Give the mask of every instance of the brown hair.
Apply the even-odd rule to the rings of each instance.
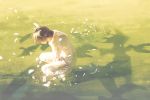
[[[54,31],[50,30],[49,28],[45,26],[40,26],[42,27],[37,28],[33,34],[34,41],[37,43],[43,42],[47,40],[47,38],[51,37],[49,38],[53,37]]]

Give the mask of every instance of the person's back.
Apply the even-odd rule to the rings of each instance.
[[[48,80],[45,78],[50,77],[53,79],[53,77],[59,77],[59,76],[64,80],[65,80],[65,76],[70,70],[73,65],[72,65],[74,61],[73,61],[75,56],[74,55],[74,51],[72,46],[66,34],[62,32],[54,30],[49,30],[47,27],[43,26],[45,27],[40,27],[37,29],[36,30],[34,34],[33,32],[33,35],[35,42],[42,44],[46,44],[48,43],[52,50],[52,52],[50,52],[42,53],[39,57],[40,60],[46,63],[40,67],[44,75],[43,78],[44,81],[42,82],[46,82]]]
[[[74,55],[74,49],[72,45],[67,37],[68,36],[64,33],[56,30],[54,30],[54,35],[52,41],[50,42],[49,43],[52,48],[52,52],[56,53],[56,57],[58,57],[55,59],[65,60],[66,63],[70,65],[70,63],[71,65],[73,61],[71,60],[73,60],[75,56]]]

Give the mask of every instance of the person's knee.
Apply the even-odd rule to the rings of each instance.
[[[47,52],[45,53],[41,53],[39,57],[39,60],[42,61],[48,61],[46,60],[51,59],[51,53]]]

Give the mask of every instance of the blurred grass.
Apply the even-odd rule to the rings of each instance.
[[[4,57],[0,62],[0,74],[18,74],[26,69],[30,66],[35,64],[35,58],[39,55],[41,50],[39,46],[31,55],[25,56],[19,56],[22,52],[21,48],[25,48],[29,47],[33,45],[33,41],[30,36],[22,42],[19,42],[19,39],[25,35],[30,33],[34,31],[33,28],[34,28],[33,23],[38,23],[41,25],[45,25],[52,29],[60,30],[68,34],[69,37],[74,46],[78,51],[77,65],[87,65],[91,63],[105,65],[109,63],[113,60],[114,54],[106,54],[105,56],[101,55],[98,49],[94,50],[89,49],[95,49],[95,47],[101,49],[111,49],[113,44],[111,43],[103,43],[103,37],[109,34],[106,33],[116,34],[114,29],[119,29],[123,34],[129,38],[125,45],[126,46],[133,45],[137,45],[146,43],[150,43],[149,36],[150,38],[150,15],[149,8],[150,1],[146,0],[112,0],[93,0],[89,1],[85,0],[61,0],[57,1],[49,0],[44,0],[40,1],[34,0],[28,0],[24,1],[18,0],[0,0],[0,47],[0,56]],[[150,67],[149,69],[150,63],[150,54],[148,53],[138,52],[133,49],[126,51],[127,55],[131,57],[131,66],[132,74],[131,76],[133,83],[144,85],[150,85]],[[19,35],[15,37],[14,33],[19,33]],[[85,47],[84,45],[89,45]],[[45,50],[50,50],[49,48]],[[15,43],[15,39],[17,39]]]

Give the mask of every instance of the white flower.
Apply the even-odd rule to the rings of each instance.
[[[86,19],[85,17],[85,21],[88,21],[87,17]]]
[[[89,74],[94,74],[99,71],[98,70],[97,68],[96,68],[94,72],[93,72]]]
[[[8,18],[10,17],[6,17],[6,20],[10,19]]]
[[[85,72],[83,75],[84,78],[85,74]]]
[[[76,34],[80,32],[76,31],[74,32],[72,32]]]
[[[30,55],[32,55],[32,52],[29,52]]]
[[[11,54],[15,56],[17,54],[14,52]]]
[[[22,59],[26,57],[22,56],[21,59],[22,57]]]
[[[35,61],[38,62],[39,62],[39,57],[36,57]]]
[[[53,76],[52,80],[56,80],[58,78],[54,77]]]
[[[35,76],[32,76],[32,79],[35,79]]]
[[[84,31],[88,31],[88,29],[84,29]]]
[[[15,38],[14,40],[15,44],[18,40],[18,38]]]
[[[54,84],[55,87],[57,84]]]
[[[71,33],[73,33],[74,29],[73,27],[70,32]]]
[[[66,75],[63,74],[59,75],[59,77],[60,78],[64,81],[66,80],[65,76]]]
[[[92,49],[94,51],[97,49]]]
[[[43,84],[43,86],[48,87],[50,86],[51,82],[49,80],[47,83]]]
[[[18,10],[16,9],[13,10],[15,11],[13,12],[18,13]]]
[[[79,67],[79,69],[84,69],[81,67]]]
[[[78,77],[78,75],[75,75],[75,77]]]
[[[15,36],[18,36],[20,34],[18,33],[14,33]]]
[[[4,57],[0,56],[0,60],[4,59],[2,58]]]
[[[46,82],[46,76],[43,76],[42,81],[45,82]]]
[[[79,83],[74,83],[76,85]]]
[[[37,68],[41,67],[39,66],[41,65],[37,65]]]
[[[34,69],[29,69],[28,72],[28,74],[32,74],[34,71]]]
[[[11,59],[8,59],[9,62],[11,62]]]
[[[67,79],[64,77],[63,76],[62,81],[65,81]]]

